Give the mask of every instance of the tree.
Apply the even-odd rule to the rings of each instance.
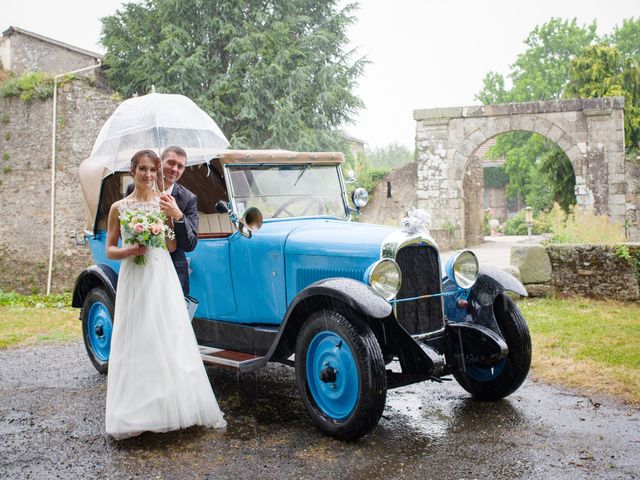
[[[530,101],[553,100],[562,98],[568,79],[568,67],[572,58],[580,53],[584,47],[591,44],[596,38],[596,21],[588,25],[578,26],[575,18],[570,21],[557,18],[552,18],[548,23],[535,27],[524,42],[527,47],[526,51],[518,57],[515,63],[511,67],[513,71],[510,75],[513,85],[511,95],[514,102]]]
[[[378,168],[384,168],[393,169],[414,161],[414,152],[404,145],[395,142],[382,147],[377,147],[366,151],[366,156],[373,167]]]
[[[346,29],[353,21],[354,3],[339,9],[337,0],[147,0],[140,4],[126,4],[114,15],[104,18],[101,42],[108,49],[104,59],[109,82],[125,97],[149,91],[152,85],[159,91],[183,94],[189,97],[214,118],[235,148],[287,148],[299,150],[334,149],[344,146],[341,137],[333,131],[350,121],[363,103],[352,91],[367,61],[363,58],[352,59],[354,53],[345,50],[347,44]]]
[[[508,76],[512,85],[510,89],[506,87],[505,77],[495,72],[488,72],[483,81],[483,88],[475,97],[484,103],[502,103],[562,99],[568,80],[568,71],[571,60],[596,39],[596,22],[580,27],[575,20],[552,19],[548,22],[535,28],[524,41],[527,48],[510,67],[511,71]],[[510,178],[506,193],[512,198],[520,197],[537,210],[550,208],[555,200],[565,208],[574,203],[575,178],[571,164],[567,156],[554,142],[530,132],[511,132],[498,137],[496,145],[490,149],[489,154],[492,158],[505,158],[505,170]]]
[[[632,18],[623,20],[623,24],[621,27],[617,27],[611,35],[605,36],[605,42],[609,45],[615,45],[624,58],[635,58],[636,61],[640,62],[640,16],[638,19]]]
[[[571,21],[553,18],[548,22],[535,28],[524,41],[527,48],[510,67],[512,72],[507,76],[511,79],[512,89],[506,89],[504,76],[495,72],[490,72],[483,78],[483,88],[474,98],[485,103],[498,103],[519,102],[560,99],[567,81],[567,73],[570,60],[586,46],[596,39],[596,25],[595,21],[589,25],[578,26],[575,18]]]
[[[570,98],[577,97],[587,98],[594,97],[625,96],[624,116],[625,126],[625,143],[627,152],[637,151],[640,147],[640,63],[632,56],[624,57],[616,47],[600,44],[585,48],[582,54],[573,59],[569,71],[570,81],[566,90],[566,96]]]

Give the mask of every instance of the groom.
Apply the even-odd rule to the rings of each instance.
[[[162,193],[160,200],[160,207],[172,221],[178,248],[170,254],[185,296],[189,295],[189,275],[188,264],[185,252],[189,252],[195,249],[197,242],[198,219],[197,208],[197,197],[186,188],[177,183],[184,171],[187,161],[187,154],[183,148],[176,146],[168,146],[161,154],[162,169],[164,177],[164,189],[163,193],[162,177],[158,176],[158,188]],[[133,184],[127,188],[126,197],[133,191]]]

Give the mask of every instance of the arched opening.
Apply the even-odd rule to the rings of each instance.
[[[474,245],[482,242],[487,233],[526,234],[527,230],[524,220],[524,207],[531,206],[535,215],[548,211],[557,203],[565,212],[576,203],[576,173],[570,159],[561,146],[539,133],[522,130],[514,130],[495,135],[476,148],[470,156],[463,177],[464,219],[465,245]],[[497,230],[495,224],[501,225]]]

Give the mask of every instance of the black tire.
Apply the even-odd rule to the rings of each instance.
[[[297,383],[304,404],[311,418],[322,431],[335,438],[342,440],[356,440],[371,431],[378,423],[386,404],[386,375],[383,356],[377,339],[367,324],[355,315],[347,320],[342,314],[329,310],[321,310],[311,314],[303,326],[297,339],[295,354],[295,363]],[[331,339],[340,337],[348,348],[346,355],[352,362],[342,375],[336,368],[335,372],[334,385],[351,385],[353,408],[347,400],[345,408],[350,411],[339,418],[332,417],[314,398],[310,388],[310,382],[307,376],[307,362],[308,352],[318,358],[320,348],[314,350],[315,339],[326,335]],[[324,384],[331,387],[331,381],[314,379],[313,389]],[[342,349],[342,342],[334,348]],[[354,381],[358,380],[357,389]]]
[[[473,367],[466,372],[461,371],[454,373],[455,379],[465,390],[478,399],[488,401],[497,401],[509,395],[518,389],[526,378],[530,368],[532,354],[531,339],[527,324],[518,306],[509,298],[501,293],[494,301],[493,310],[499,327],[509,350],[499,373],[486,380],[481,380],[478,374],[474,375]],[[489,369],[478,369],[474,372],[481,372]]]
[[[107,290],[103,287],[95,287],[86,296],[82,306],[81,315],[84,342],[87,353],[92,363],[98,372],[102,374],[106,374],[108,370],[108,354],[110,347],[111,330],[108,325],[104,325],[103,330],[103,334],[109,337],[102,340],[96,329],[100,327],[100,319],[90,318],[97,313],[93,310],[92,312],[92,308],[102,310],[102,314],[108,314],[112,329],[114,313],[114,300]],[[96,341],[105,345],[101,347]],[[92,338],[94,342],[92,345]]]

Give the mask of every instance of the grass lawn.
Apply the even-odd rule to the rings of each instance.
[[[533,372],[534,376],[549,383],[562,384],[582,390],[618,396],[630,403],[640,406],[640,304],[576,298],[525,299],[518,302],[527,320],[532,335],[533,349]]]
[[[65,341],[82,339],[82,326],[78,318],[79,310],[70,307],[71,299],[70,294],[45,296],[39,295],[22,295],[0,291],[0,349],[19,345],[30,344],[43,341]]]
[[[78,318],[79,310],[68,307],[59,308],[49,307],[40,308],[23,306],[0,306],[0,349],[18,345],[30,344],[43,341],[59,341],[80,340],[82,336],[82,326]]]

